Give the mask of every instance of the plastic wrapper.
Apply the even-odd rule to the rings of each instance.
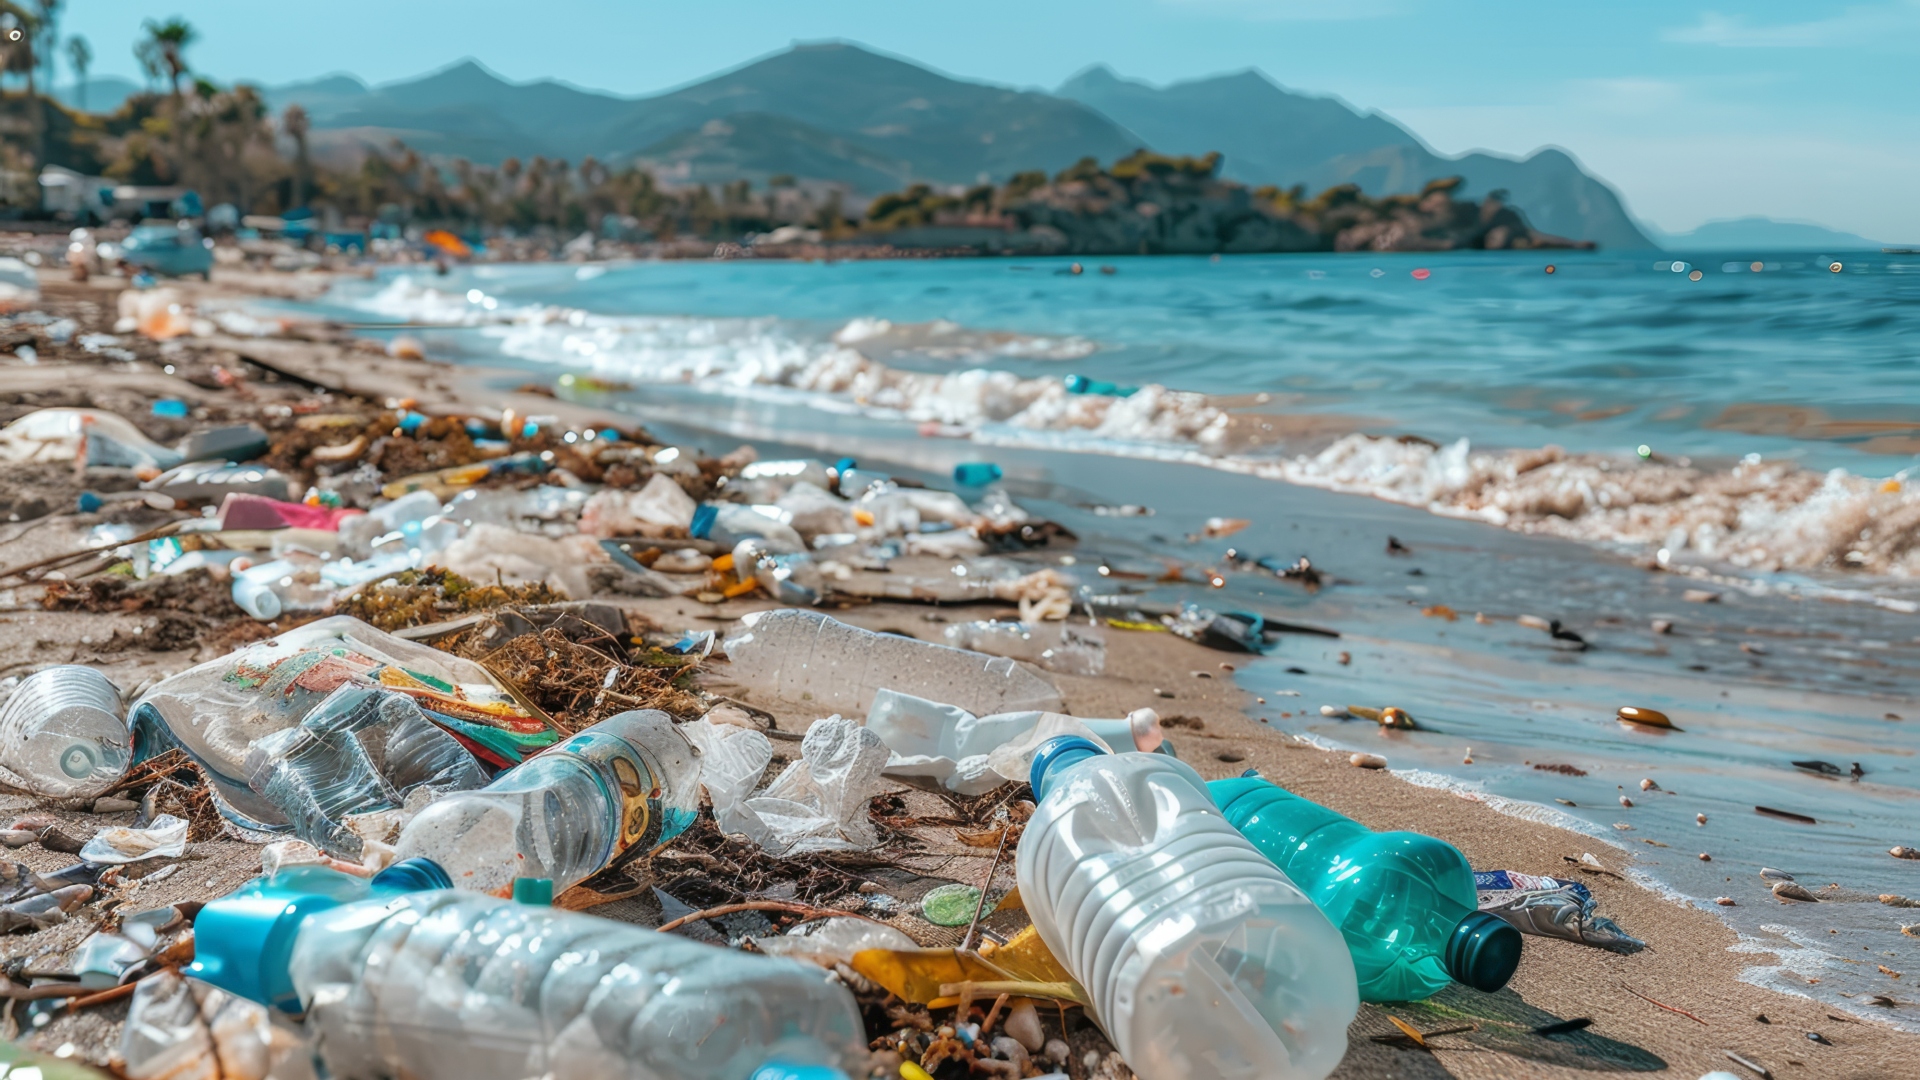
[[[154,819],[150,827],[143,829],[122,826],[102,829],[88,841],[79,854],[85,861],[102,864],[125,864],[151,858],[176,858],[185,854],[189,822],[175,816],[163,814]]]
[[[134,994],[121,1040],[122,1073],[131,1080],[266,1080],[276,1062],[299,1042],[291,1033],[274,1027],[265,1007],[168,971],[143,980]]]
[[[884,773],[889,778],[928,788],[941,787],[965,796],[982,795],[1009,782],[1025,782],[1034,751],[1048,739],[1062,735],[1078,735],[1108,744],[1077,718],[1051,712],[1027,711],[977,717],[960,708],[889,690],[878,691],[867,717],[867,729],[876,733],[891,751]],[[1132,745],[1108,748],[1130,750]]]
[[[758,952],[772,956],[808,960],[829,968],[837,964],[851,964],[855,955],[868,950],[918,950],[915,940],[896,927],[866,919],[840,916],[800,923],[785,934],[751,938]]]
[[[847,719],[836,716],[814,722],[801,744],[802,757],[788,766],[761,794],[742,803],[746,835],[772,854],[787,856],[822,850],[864,850],[878,845],[878,836],[867,813],[868,802],[877,791],[889,754],[879,735]]]
[[[718,724],[708,717],[682,726],[678,729],[700,751],[700,779],[712,803],[716,824],[721,831],[731,834],[748,833],[757,821],[744,807],[745,801],[763,777],[772,756],[771,742],[760,732],[727,724]]]
[[[1645,948],[1645,943],[1625,933],[1610,919],[1596,914],[1596,901],[1584,883],[1501,870],[1475,872],[1479,910],[1498,916],[1525,934],[1559,938],[1626,954]]]

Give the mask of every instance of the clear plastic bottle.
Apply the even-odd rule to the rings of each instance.
[[[343,823],[347,815],[399,809],[413,792],[422,788],[443,792],[480,788],[487,780],[475,758],[454,737],[432,723],[412,700],[396,692],[351,685],[340,686],[294,726],[255,741],[245,761],[250,788],[285,813],[294,835],[337,857],[359,859],[363,840]]]
[[[1043,624],[981,620],[951,625],[942,634],[950,646],[1031,662],[1051,671],[1080,675],[1097,675],[1103,673],[1106,656],[1106,642],[1097,632],[1066,622]]]
[[[1479,911],[1474,876],[1466,857],[1449,843],[1409,831],[1378,832],[1254,775],[1210,782],[1207,787],[1226,818],[1315,902],[1345,937],[1352,954],[1362,999],[1373,1003],[1426,999],[1455,980],[1488,993],[1504,986],[1517,966],[1522,948],[1521,934],[1499,918]]]
[[[288,559],[276,559],[234,573],[231,594],[235,604],[256,620],[267,621],[278,619],[283,613],[318,610],[325,607],[331,597],[331,592],[320,579],[315,568],[306,567]]]
[[[846,715],[864,715],[878,689],[890,689],[958,707],[979,716],[1032,710],[1058,712],[1065,706],[1057,688],[1009,660],[854,627],[817,612],[781,609],[746,615],[743,630],[725,641],[732,678],[760,693]]]
[[[1030,779],[1040,803],[1018,846],[1017,869],[1021,897],[1041,938],[1092,996],[1093,1014],[1135,1073],[1158,1080],[1322,1080],[1340,1063],[1358,1003],[1352,962],[1338,932],[1298,889],[1220,816],[1197,772],[1163,754],[1105,754],[1090,740],[1069,736],[1049,741],[1034,758]]]
[[[0,708],[0,765],[36,794],[58,798],[87,797],[100,794],[122,777],[131,761],[131,740],[118,689],[94,669],[76,665],[61,665],[41,670],[23,680]]]
[[[745,954],[594,916],[446,888],[445,872],[423,860],[409,860],[365,882],[322,867],[300,866],[253,882],[202,910],[195,924],[205,936],[189,974],[244,998],[304,1015],[318,1074],[342,1078],[408,1077],[414,1080],[517,1080],[542,1076],[581,1080],[737,1080],[778,1076],[825,1080],[862,1061],[863,1027],[853,996],[813,964]]]
[[[665,712],[647,710],[621,713],[574,735],[502,774],[484,789],[450,794],[424,808],[403,830],[396,846],[401,858],[425,857],[443,865],[458,888],[509,897],[516,877],[547,878],[559,892],[601,871],[630,852],[646,855],[684,830],[698,810],[699,782],[693,748]]]

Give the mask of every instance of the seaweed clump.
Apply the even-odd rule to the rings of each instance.
[[[408,570],[375,583],[339,603],[338,610],[389,633],[469,614],[515,605],[535,605],[556,603],[565,599],[541,582],[523,585],[479,584],[446,569],[434,567],[417,570]]]

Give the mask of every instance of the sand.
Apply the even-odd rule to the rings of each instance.
[[[1424,1003],[1361,1009],[1339,1077],[1598,1077],[1662,1071],[1688,1079],[1717,1068],[1748,1075],[1724,1055],[1729,1049],[1768,1068],[1775,1077],[1920,1077],[1913,1038],[1882,1025],[1840,1018],[1815,1002],[1740,982],[1743,969],[1775,963],[1769,954],[1733,951],[1737,938],[1711,912],[1675,903],[1620,876],[1583,873],[1603,912],[1649,946],[1627,957],[1567,942],[1532,937],[1511,986],[1492,996],[1456,988]],[[1503,813],[1482,802],[1363,768],[1274,730],[1255,718],[1316,705],[1296,698],[1260,706],[1231,679],[1235,655],[1203,648],[1164,633],[1109,631],[1108,676],[1054,676],[1077,716],[1118,716],[1144,705],[1186,719],[1172,733],[1180,755],[1210,779],[1254,767],[1273,780],[1376,828],[1417,829],[1460,846],[1476,867],[1568,875],[1573,860],[1590,851],[1610,870],[1630,873],[1633,855],[1575,833]],[[511,373],[375,356],[322,343],[220,338],[188,341],[185,348],[234,353],[291,377],[374,398],[414,398],[429,408],[510,408],[559,416],[571,424],[614,416],[540,395],[500,390],[524,380]],[[98,645],[141,623],[139,615],[38,612],[26,588],[0,596],[0,676],[51,662],[93,663],[126,688],[213,656],[210,650],[100,652]],[[222,895],[258,871],[258,849],[221,838],[194,844],[171,877],[117,894],[127,911]],[[43,1051],[71,1042],[81,1056],[103,1062],[116,1047],[125,1004],[118,1003],[54,1021],[27,1039]],[[945,620],[989,616],[995,605],[964,608],[876,604],[834,613],[852,623],[937,641]],[[167,392],[198,401],[214,395],[176,379],[87,365],[42,365],[30,373],[0,358],[8,378],[114,380],[133,396]],[[0,528],[0,564],[10,565],[72,548],[88,523],[63,515]],[[62,928],[0,940],[0,957],[33,959],[33,967],[56,965],[102,919],[98,901]],[[766,602],[736,601],[715,607],[672,599],[620,601],[664,625],[718,628]],[[914,871],[978,883],[989,857],[956,845],[915,859]],[[315,279],[217,273],[212,289],[224,294],[310,295]],[[1370,1036],[1394,1032],[1389,1014],[1425,1030],[1476,1022],[1476,1032],[1436,1038],[1427,1051],[1375,1043]],[[1577,1016],[1594,1020],[1585,1031],[1549,1038],[1529,1034],[1534,1026]],[[7,855],[43,871],[67,864],[71,858],[29,847]],[[782,729],[800,732],[813,717],[776,709]],[[132,820],[65,811],[73,820],[93,826]],[[0,809],[24,809],[35,801],[9,796]],[[1380,734],[1378,752],[1393,760],[1392,738]],[[1009,858],[994,883],[1010,884]],[[1811,1042],[1807,1032],[1819,1032],[1833,1045]]]

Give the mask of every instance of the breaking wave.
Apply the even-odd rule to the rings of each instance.
[[[1349,432],[1310,452],[1288,455],[1246,444],[1244,434],[1261,415],[1236,412],[1242,404],[1150,383],[1125,396],[1070,393],[1060,377],[1026,377],[981,365],[941,371],[907,370],[887,362],[904,356],[975,365],[1001,358],[1064,360],[1087,356],[1097,347],[1086,339],[977,331],[944,321],[908,325],[860,317],[823,336],[781,319],[603,315],[568,307],[503,304],[478,292],[448,293],[403,275],[354,303],[361,310],[398,320],[476,327],[509,356],[625,382],[692,384],[717,393],[792,392],[820,405],[904,418],[988,444],[1031,445],[1177,461],[1381,499],[1520,531],[1636,550],[1670,566],[1713,564],[1747,572],[1850,571],[1907,578],[1920,577],[1920,498],[1903,473],[1877,480],[1838,470],[1821,472],[1753,455],[1722,469],[1545,448],[1475,450],[1466,438],[1450,444]]]

